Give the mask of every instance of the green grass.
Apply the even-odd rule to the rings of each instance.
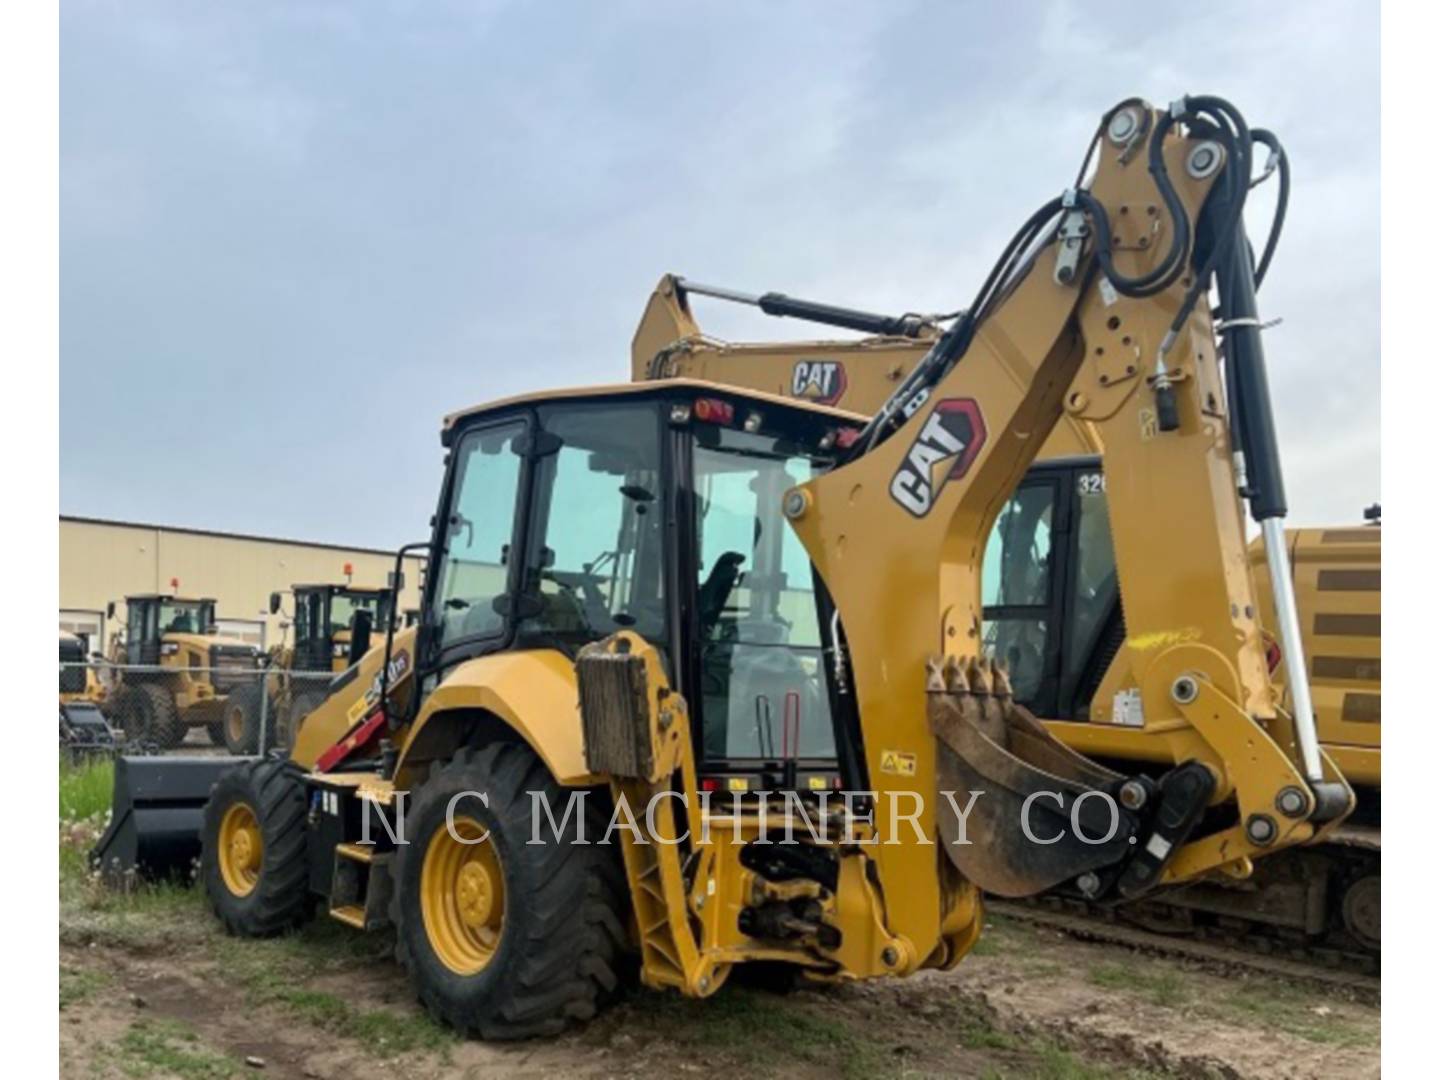
[[[84,821],[103,816],[111,807],[113,788],[113,765],[110,760],[92,761],[77,765],[73,765],[62,759],[59,774],[59,817],[62,824]]]
[[[1378,1033],[1360,1026],[1347,1017],[1336,1012],[1317,1013],[1315,1009],[1327,1006],[1330,1000],[1320,991],[1272,980],[1254,980],[1229,991],[1220,998],[1203,1003],[1200,1011],[1223,1021],[1282,1031],[1315,1043],[1340,1046],[1373,1046],[1378,1040]]]
[[[299,932],[264,941],[219,938],[212,944],[228,980],[240,986],[252,1006],[274,1004],[319,1029],[353,1038],[378,1056],[430,1051],[447,1057],[458,1036],[424,1014],[358,1007],[336,994],[301,986],[318,973],[352,971],[357,964],[390,963],[389,941],[384,937],[359,935],[326,918],[309,925]]]
[[[1172,970],[1148,967],[1136,964],[1125,966],[1106,962],[1091,968],[1088,973],[1088,981],[1099,987],[1138,994],[1154,1004],[1169,1008],[1181,1007],[1190,1000],[1191,992],[1180,974]]]
[[[192,1030],[179,1022],[147,1019],[133,1023],[116,1045],[118,1065],[127,1076],[138,1077],[158,1075],[179,1077],[183,1080],[224,1080],[237,1074],[239,1068],[236,1062],[202,1045]]]
[[[885,1043],[846,1021],[812,1012],[793,999],[731,985],[710,998],[697,1001],[670,995],[649,995],[641,1004],[662,1029],[679,1042],[735,1057],[745,1066],[768,1067],[787,1058],[837,1070],[840,1076],[857,1079],[890,1073],[895,1067]]]
[[[981,1080],[1162,1080],[1171,1074],[1138,1068],[1117,1068],[1109,1065],[1084,1061],[1053,1042],[1040,1040],[1023,1047],[1034,1056],[1033,1062],[1021,1068],[1010,1069],[998,1066],[987,1067],[980,1075]]]
[[[62,967],[59,970],[59,1008],[64,1009],[68,1006],[88,1000],[101,990],[110,985],[113,980],[108,974],[100,971]]]

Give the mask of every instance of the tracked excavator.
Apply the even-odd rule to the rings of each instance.
[[[705,998],[743,964],[778,964],[825,983],[956,966],[981,935],[984,893],[1023,897],[1069,882],[1096,901],[1118,902],[1220,873],[1242,879],[1271,854],[1325,838],[1352,812],[1355,794],[1317,739],[1283,529],[1285,500],[1254,299],[1255,268],[1241,218],[1258,133],[1223,99],[1201,95],[1158,109],[1132,98],[1106,112],[1075,182],[1025,221],[970,304],[871,417],[731,386],[685,379],[535,394],[459,411],[443,422],[447,467],[433,527],[421,620],[368,654],[302,722],[290,755],[240,763],[217,777],[204,808],[200,878],[222,924],[238,935],[278,934],[321,909],[358,930],[394,926],[399,956],[429,1010],[465,1033],[502,1039],[553,1032],[602,1008],[634,961],[645,984]],[[1112,770],[1066,748],[1014,697],[1006,669],[985,656],[983,542],[1050,432],[1067,414],[1098,429],[1127,635],[1097,694],[1171,748],[1168,768]],[[1244,499],[1265,536],[1293,713],[1270,678],[1246,551],[1236,454],[1248,474]],[[1114,242],[1152,205],[1159,225],[1145,249]],[[1213,283],[1221,296],[1218,324],[1204,299]],[[1217,334],[1225,336],[1228,379],[1219,368]]]
[[[1365,522],[1286,532],[1320,742],[1357,791],[1358,810],[1327,844],[1294,849],[1240,882],[1202,882],[1120,907],[1124,919],[1163,933],[1201,936],[1362,970],[1378,970],[1380,943],[1380,523],[1378,505],[1364,511]],[[985,549],[983,593],[986,655],[1007,662],[1016,698],[1068,746],[1113,766],[1130,761],[1167,766],[1173,753],[1154,733],[1125,723],[1125,713],[1096,700],[1095,693],[1125,636],[1097,430],[1068,412],[1048,436],[1035,464],[995,522]],[[632,341],[632,378],[640,382],[686,377],[715,381],[874,414],[924,357],[956,315],[882,314],[770,292],[759,295],[666,274],[651,293]],[[837,327],[866,335],[852,340],[724,341],[704,332],[694,311],[695,297],[750,306],[772,317]],[[1285,694],[1272,627],[1277,625],[1263,543],[1258,538],[1249,547],[1261,622],[1269,634],[1272,674]],[[1289,184],[1288,165],[1277,142],[1270,171],[1280,185],[1276,229],[1282,225]],[[1069,911],[1094,907],[1072,892],[1046,898],[1046,905]]]

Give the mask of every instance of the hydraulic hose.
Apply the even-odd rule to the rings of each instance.
[[[1279,186],[1275,210],[1269,233],[1255,273],[1255,285],[1257,289],[1261,286],[1274,254],[1282,231],[1288,206],[1291,182],[1289,159],[1282,145],[1273,133],[1265,129],[1253,129],[1250,134],[1253,141],[1266,146],[1270,152],[1270,161],[1263,176],[1251,183],[1252,187],[1261,182],[1269,175],[1272,163],[1277,173]]]

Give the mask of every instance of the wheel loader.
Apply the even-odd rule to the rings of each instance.
[[[1068,882],[1097,902],[1123,901],[1221,874],[1242,880],[1273,853],[1322,840],[1346,821],[1356,797],[1318,740],[1283,528],[1285,500],[1254,294],[1256,268],[1241,217],[1258,133],[1225,100],[1199,95],[1160,109],[1130,98],[1105,113],[1074,185],[1046,202],[1021,226],[971,303],[873,416],[692,379],[538,393],[460,411],[443,421],[446,472],[433,524],[421,620],[368,653],[302,722],[290,755],[240,763],[219,775],[202,809],[200,879],[222,924],[237,935],[280,934],[321,909],[358,931],[394,926],[398,955],[429,1011],[467,1034],[509,1039],[557,1031],[605,1006],[633,963],[645,984],[705,998],[741,964],[781,965],[822,983],[953,968],[974,945],[984,924],[982,893],[1027,897]],[[1065,747],[1014,696],[1006,668],[986,656],[983,543],[1051,431],[1067,415],[1099,433],[1126,634],[1092,699],[1165,745],[1170,759],[1115,771]],[[1292,712],[1270,675],[1245,540],[1242,498],[1263,533]]]
[[[326,697],[327,683],[315,677],[318,672],[342,673],[369,649],[371,632],[386,627],[392,618],[393,594],[390,589],[354,587],[348,584],[328,583],[292,585],[293,610],[288,621],[295,637],[269,650],[267,684],[271,745],[286,749],[291,744],[295,724]],[[244,739],[229,747],[233,753],[254,753],[259,746],[260,724],[257,698],[255,714],[243,718]],[[284,598],[278,590],[269,596],[270,614],[281,614]]]
[[[97,676],[84,639],[61,629],[59,633],[59,743],[61,754],[75,762],[91,756],[112,754],[116,748],[115,736],[102,711],[107,695],[106,689]]]
[[[213,598],[187,598],[166,594],[127,595],[123,639],[113,640],[109,658],[116,667],[119,684],[106,705],[107,718],[124,732],[127,740],[164,749],[179,746],[192,726],[204,726],[212,743],[237,749],[245,717],[258,708],[260,650],[246,641],[217,632]],[[108,605],[108,616],[115,618],[115,603]]]
[[[1230,886],[1203,883],[1124,907],[1123,917],[1164,933],[1217,933],[1259,939],[1265,948],[1313,948],[1368,968],[1379,964],[1380,826],[1380,535],[1378,506],[1366,511],[1367,525],[1289,530],[1287,535],[1320,741],[1358,793],[1359,809],[1328,845],[1306,847],[1267,862],[1263,871]],[[1050,434],[1031,470],[997,520],[987,541],[984,584],[986,653],[1008,663],[1015,696],[1071,748],[1106,762],[1170,760],[1170,750],[1091,702],[1125,632],[1105,498],[1105,479],[1095,430],[1076,416],[1066,415]],[[640,382],[690,376],[874,414],[923,358],[954,315],[885,315],[771,293],[758,295],[666,274],[652,291],[632,342],[632,378]],[[766,315],[834,326],[868,335],[860,339],[733,343],[705,334],[693,311],[692,296],[757,307]],[[1249,548],[1263,627],[1276,626],[1263,544],[1257,539]]]

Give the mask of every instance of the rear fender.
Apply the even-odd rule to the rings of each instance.
[[[557,650],[531,650],[493,654],[467,661],[455,667],[425,701],[410,730],[396,767],[396,788],[409,789],[422,780],[430,762],[446,757],[460,746],[515,734],[532,748],[561,786],[591,786],[604,781],[586,769],[577,679],[573,662]]]

